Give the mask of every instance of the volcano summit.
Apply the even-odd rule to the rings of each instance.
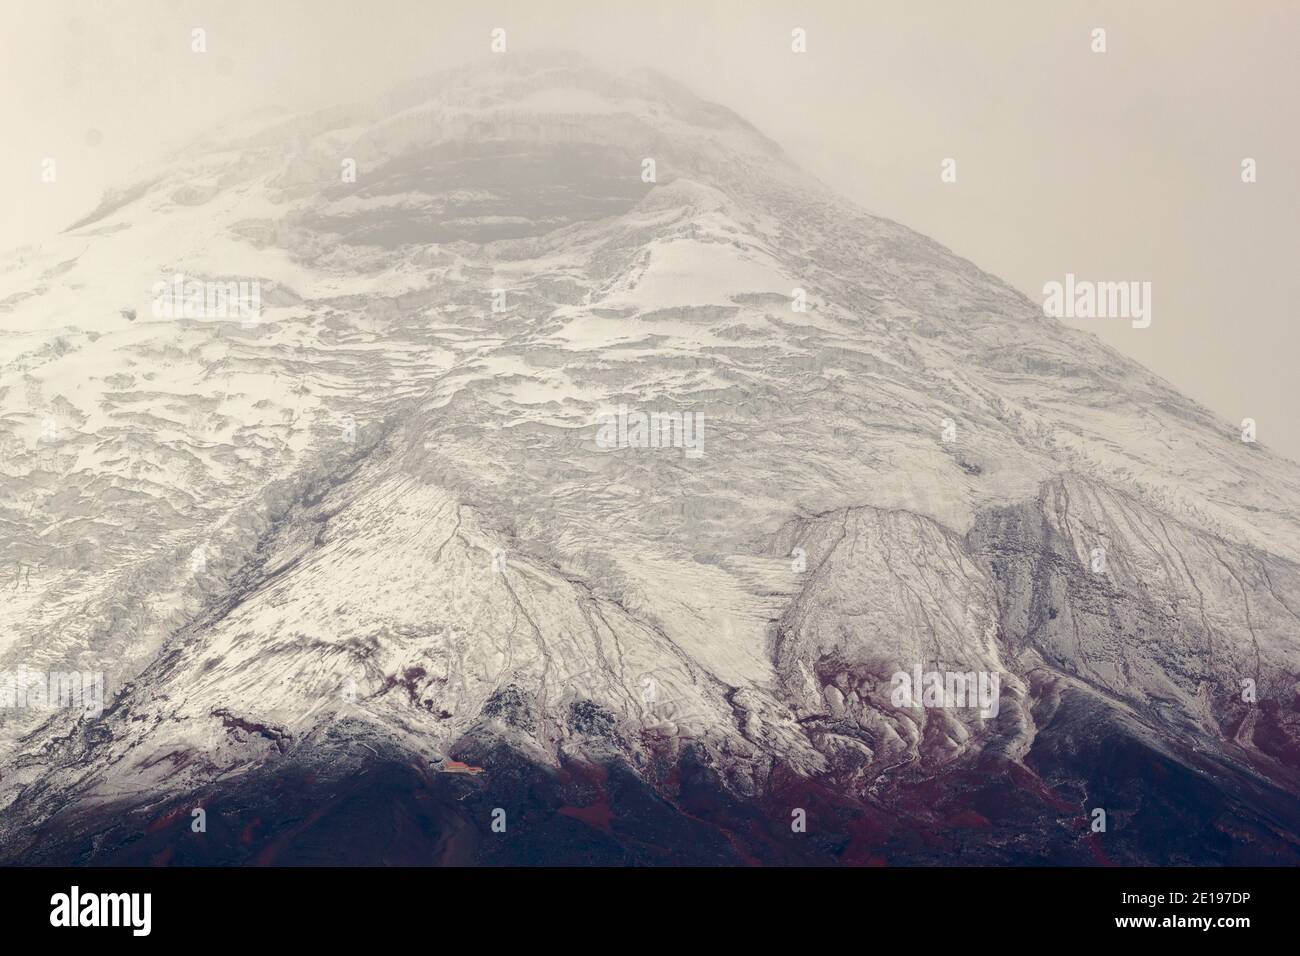
[[[508,55],[399,88],[376,102],[225,127],[105,202],[58,238],[0,264],[0,558],[18,572],[1,607],[0,669],[104,673],[104,713],[0,711],[0,860],[33,863],[1015,863],[1300,863],[1300,470],[1136,364],[922,235],[860,210],[803,172],[746,121],[653,72],[610,73],[569,54]],[[259,321],[154,315],[151,290],[174,276],[259,289]],[[890,678],[897,673],[981,674],[984,707],[896,706]],[[599,439],[610,408],[708,427],[699,451]]]

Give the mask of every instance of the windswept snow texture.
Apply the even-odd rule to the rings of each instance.
[[[379,102],[228,127],[105,202],[62,236],[7,257],[0,273],[0,671],[103,671],[109,695],[102,716],[11,707],[0,710],[0,861],[51,863],[1259,864],[1300,862],[1300,470],[1094,338],[1044,318],[1038,305],[919,234],[858,210],[800,171],[748,123],[653,73],[608,74],[571,55],[512,56],[401,88]],[[260,283],[260,319],[155,316],[153,284],[173,277]],[[997,710],[900,705],[891,676],[916,670],[997,675]],[[619,409],[704,416],[700,447],[602,447],[600,415]]]

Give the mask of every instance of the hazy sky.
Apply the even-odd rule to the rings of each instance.
[[[1292,0],[1089,2],[1070,0],[739,2],[573,2],[534,0],[519,3],[344,0],[134,0],[118,3],[0,0],[0,122],[6,146],[0,153],[0,247],[37,242],[92,207],[104,186],[124,183],[132,169],[224,118],[269,105],[302,108],[361,97],[397,81],[488,55],[489,30],[504,26],[512,51],[544,46],[578,49],[598,61],[651,64],[742,115],[784,146],[795,160],[858,204],[924,232],[1041,301],[1043,283],[1064,278],[1152,281],[1152,325],[1138,330],[1122,320],[1077,321],[1232,421],[1255,417],[1261,441],[1300,461],[1295,364],[1300,353],[1296,303],[1300,300],[1300,124],[1294,103],[1300,86],[1300,4]],[[47,156],[59,161],[57,185],[40,183],[40,162]],[[792,54],[789,33],[796,26],[807,30],[808,52]],[[206,28],[208,53],[191,53],[190,30]],[[1244,157],[1258,161],[1258,183],[1240,182]],[[957,159],[957,183],[940,182],[940,162]],[[1094,27],[1107,30],[1107,53],[1090,51]]]

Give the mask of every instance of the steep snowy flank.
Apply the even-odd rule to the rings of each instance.
[[[549,845],[602,861],[1033,862],[1300,862],[1300,471],[1091,336],[1064,327],[1005,284],[909,229],[849,207],[741,119],[653,73],[608,74],[569,54],[506,57],[407,86],[376,102],[222,129],[45,244],[13,253],[0,270],[0,561],[8,599],[0,609],[0,669],[104,671],[110,697],[100,717],[10,707],[0,713],[0,858],[51,861],[293,861],[307,831],[363,817],[421,823],[414,843],[356,861],[536,860]],[[159,316],[155,285],[176,277],[259,284],[257,316]],[[899,705],[894,675],[933,672],[997,676],[994,708]],[[607,422],[621,410],[703,424],[689,442],[608,443]],[[535,842],[503,850],[476,835],[491,800],[532,807]],[[180,851],[161,842],[199,804],[231,813],[230,834]],[[826,837],[804,848],[788,845],[791,807],[816,808]],[[1108,844],[1089,831],[1088,813],[1102,805],[1117,821]],[[453,774],[452,758],[485,770]]]

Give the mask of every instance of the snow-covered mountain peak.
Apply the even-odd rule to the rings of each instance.
[[[1299,473],[1129,360],[1049,318],[1017,291],[921,235],[857,209],[802,173],[749,124],[652,73],[612,73],[565,54],[508,55],[407,85],[375,101],[228,130],[106,202],[59,237],[13,258],[0,277],[3,526],[15,597],[3,607],[0,664],[106,671],[112,702],[99,720],[8,712],[0,790],[13,823],[6,852],[29,853],[23,826],[69,813],[93,832],[104,808],[154,806],[293,764],[327,776],[371,753],[429,768],[447,754],[488,760],[500,747],[536,768],[580,762],[623,766],[660,798],[686,808],[696,773],[732,800],[768,801],[786,779],[901,818],[938,812],[915,794],[946,779],[952,819],[989,814],[981,775],[1001,776],[1022,798],[1007,826],[1030,829],[1044,855],[1075,853],[1049,822],[1098,779],[1087,755],[1099,745],[1153,754],[1237,797],[1258,786],[1295,794]],[[997,711],[898,706],[890,680],[915,670],[999,675]],[[184,309],[187,283],[257,286],[257,308],[245,314]],[[1232,824],[1257,828],[1265,800]]]

